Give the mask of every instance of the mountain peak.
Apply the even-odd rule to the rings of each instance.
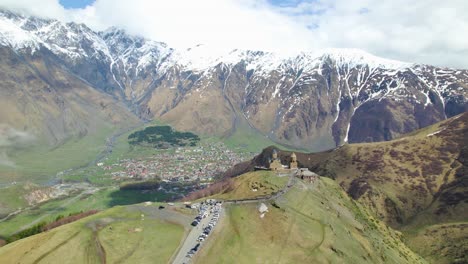
[[[414,64],[395,60],[387,59],[380,57],[374,55],[362,50],[353,48],[329,48],[327,49],[320,50],[314,54],[316,54],[323,58],[329,58],[333,60],[337,63],[341,65],[347,64],[353,67],[360,65],[367,65],[371,68],[397,69],[409,67]]]
[[[9,46],[16,50],[28,48],[31,48],[32,52],[39,48],[39,47],[42,42],[38,37],[26,30],[20,26],[25,23],[25,19],[17,16],[13,16],[11,12],[4,12],[0,12],[0,44],[5,46]]]

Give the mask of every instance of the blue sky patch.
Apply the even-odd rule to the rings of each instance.
[[[302,0],[268,0],[268,1],[270,4],[282,7],[287,7],[296,6],[300,3],[304,1]]]
[[[73,8],[83,8],[88,5],[89,5],[96,1],[94,0],[59,0],[60,4],[66,8],[68,9]]]

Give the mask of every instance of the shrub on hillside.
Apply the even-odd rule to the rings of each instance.
[[[440,160],[436,159],[431,159],[433,160],[430,160],[422,166],[422,173],[424,176],[431,175],[438,175],[442,174],[443,170],[443,164]]]
[[[7,238],[6,241],[9,243],[13,242],[17,240],[31,236],[42,232],[42,228],[47,224],[45,222],[41,222],[29,228],[23,230]]]
[[[91,211],[76,213],[78,214],[71,214],[67,217],[57,217],[58,220],[55,221],[46,225],[42,228],[42,231],[47,231],[60,226],[76,221],[88,216],[95,214],[99,212],[98,210],[89,210]]]
[[[98,210],[91,210],[86,212],[81,212],[73,214],[71,213],[68,217],[58,216],[54,222],[48,224],[45,222],[41,222],[27,229],[21,231],[9,237],[4,240],[7,244],[15,241],[47,231],[56,227],[76,221],[80,219],[99,212]],[[1,244],[1,238],[0,240],[0,246]]]

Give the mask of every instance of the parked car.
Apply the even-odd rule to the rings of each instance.
[[[194,221],[190,224],[195,227],[200,223],[198,221]]]
[[[199,249],[200,243],[197,243],[193,249],[195,252]]]

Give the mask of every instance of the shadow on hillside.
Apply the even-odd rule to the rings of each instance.
[[[148,201],[157,202],[168,202],[176,200],[178,197],[173,194],[169,194],[165,192],[157,191],[152,191],[130,190],[118,190],[111,193],[109,197],[111,198],[108,204],[109,206],[126,205],[139,203]]]

